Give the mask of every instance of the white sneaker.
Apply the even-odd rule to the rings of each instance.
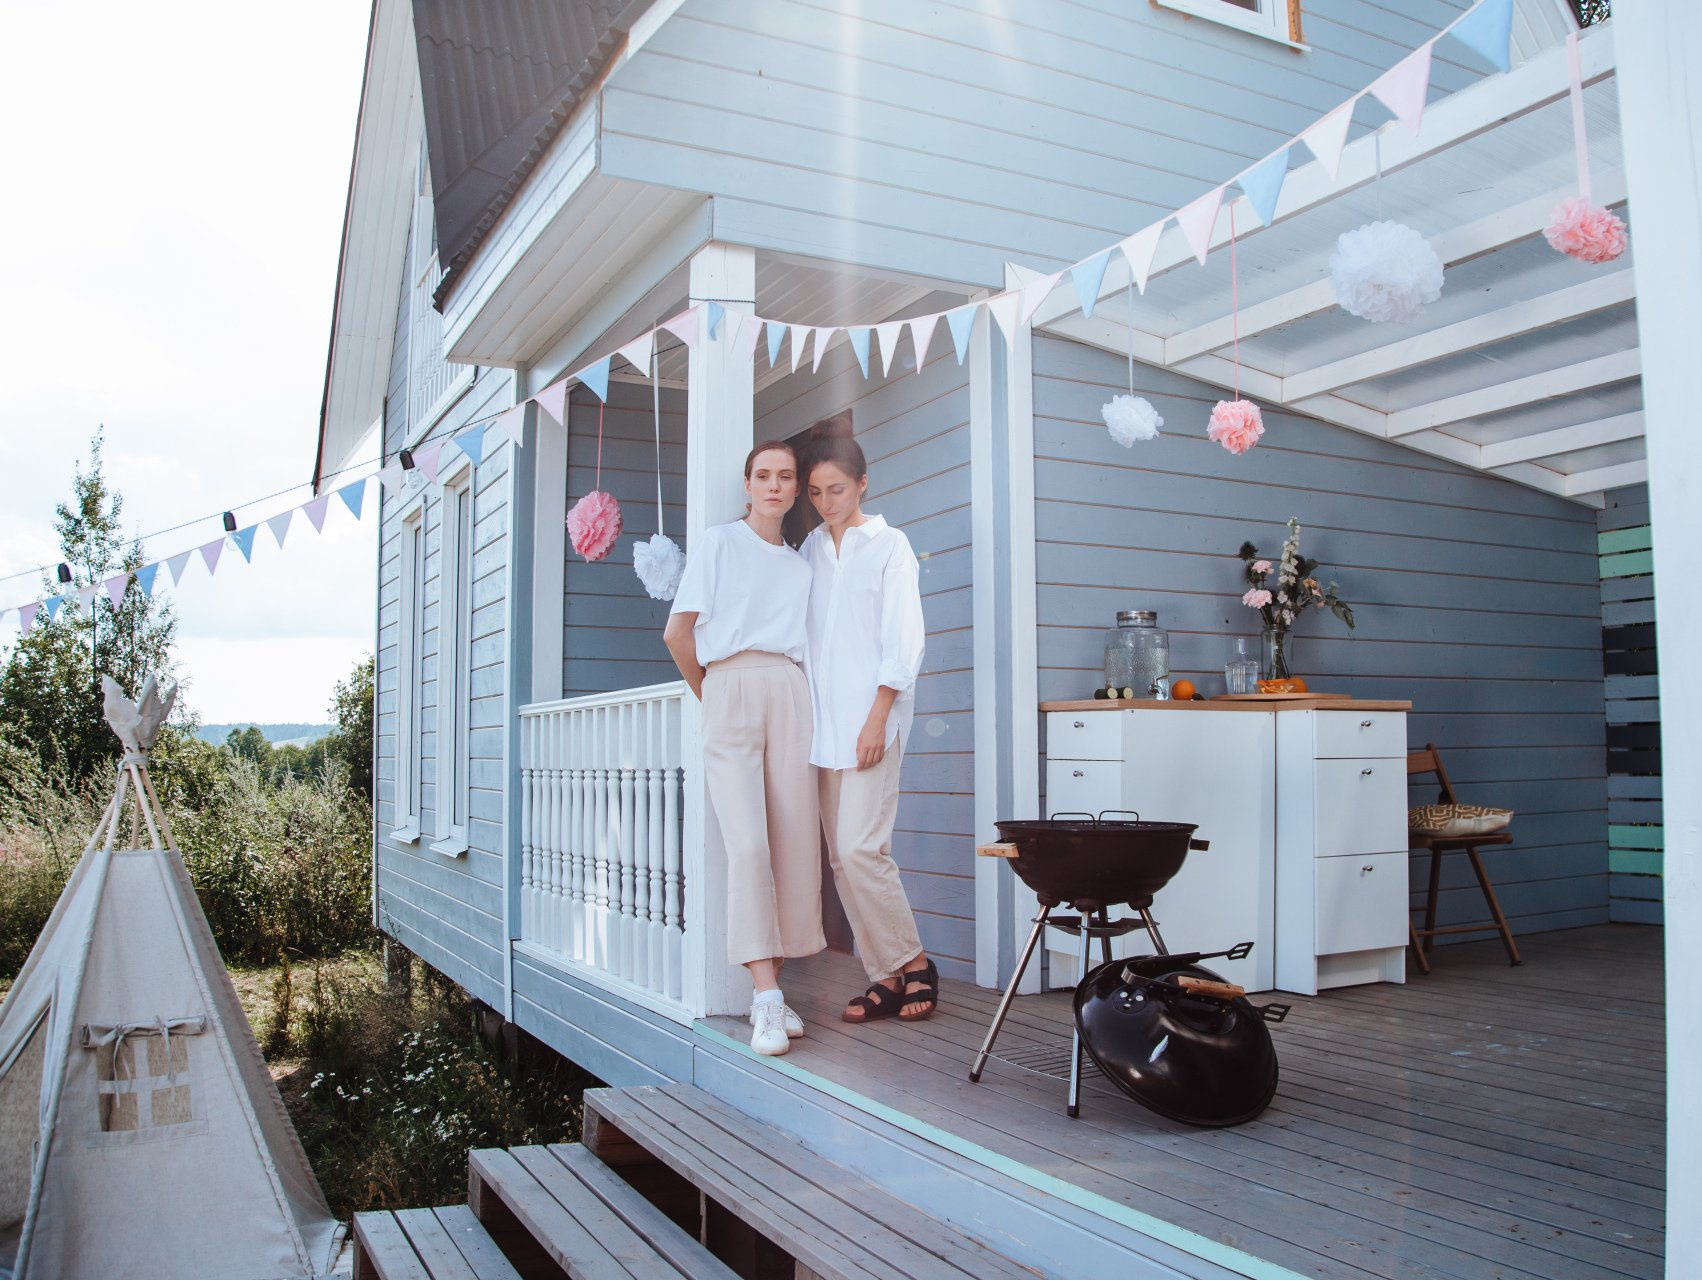
[[[750,1017],[753,1028],[751,1047],[756,1053],[767,1056],[779,1056],[789,1051],[790,1043],[785,1024],[785,1005],[775,1002],[766,1001],[753,1004]]]
[[[800,1016],[788,1006],[783,1006],[784,1012],[783,1022],[784,1028],[789,1039],[797,1039],[805,1036],[805,1026]],[[755,1025],[754,1003],[750,1019],[751,1025]]]

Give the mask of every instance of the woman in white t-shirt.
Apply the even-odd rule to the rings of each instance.
[[[861,1022],[895,1016],[908,1022],[928,1017],[937,1007],[939,974],[924,951],[891,848],[898,801],[901,758],[913,715],[914,691],[926,644],[917,559],[904,532],[860,510],[868,481],[863,449],[848,437],[828,437],[811,446],[806,463],[806,492],[824,522],[806,538],[800,551],[813,572],[806,626],[808,672],[815,716],[810,762],[816,767],[822,822],[836,884],[871,985],[841,1013],[846,1022]]]
[[[744,471],[751,512],[742,520],[708,528],[693,540],[663,639],[686,681],[703,703],[703,742],[706,788],[727,853],[728,961],[746,966],[753,980],[752,1047],[761,1054],[784,1054],[791,1038],[804,1034],[801,1021],[785,1005],[777,980],[783,958],[814,954],[825,947],[821,916],[820,823],[809,758],[812,736],[810,693],[802,667],[811,571],[802,557],[782,540],[782,523],[800,490],[796,452],[783,442],[764,442],[747,455]]]

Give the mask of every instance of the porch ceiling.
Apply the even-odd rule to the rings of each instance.
[[[1235,385],[1234,343],[1239,333],[1240,387],[1245,394],[1583,502],[1600,505],[1602,491],[1646,478],[1631,254],[1607,266],[1589,267],[1554,252],[1540,236],[1553,205],[1576,192],[1576,174],[1565,49],[1556,46],[1515,69],[1432,104],[1418,138],[1393,122],[1350,143],[1334,183],[1315,161],[1289,174],[1273,225],[1261,230],[1245,198],[1224,206],[1207,265],[1198,266],[1174,225],[1166,228],[1146,294],[1126,303],[1127,274],[1119,254],[1092,320],[1083,319],[1070,288],[1061,288],[1036,316],[1035,326],[1120,352],[1132,346],[1137,359],[1226,387]],[[1410,323],[1371,324],[1339,310],[1330,281],[1329,259],[1340,233],[1382,218],[1408,223],[1427,237],[1447,266],[1443,297]],[[1581,42],[1594,199],[1626,215],[1611,24],[1588,31]],[[1231,275],[1230,214],[1237,234]]]

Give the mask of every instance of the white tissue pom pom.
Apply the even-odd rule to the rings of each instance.
[[[1444,275],[1442,262],[1427,240],[1413,228],[1392,221],[1373,222],[1341,235],[1330,261],[1334,287],[1340,306],[1351,314],[1375,322],[1412,319],[1424,305],[1440,298]]]
[[[661,533],[656,533],[644,542],[636,543],[634,547],[634,566],[636,574],[651,597],[660,600],[673,600],[683,573],[685,561],[684,554],[675,542]]]
[[[1112,440],[1125,447],[1130,447],[1138,440],[1148,440],[1154,438],[1163,424],[1163,420],[1148,400],[1120,393],[1102,407],[1102,414]]]

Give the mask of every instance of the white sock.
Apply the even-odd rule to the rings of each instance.
[[[782,991],[778,988],[754,992],[753,1006],[764,1003],[784,1004]]]

